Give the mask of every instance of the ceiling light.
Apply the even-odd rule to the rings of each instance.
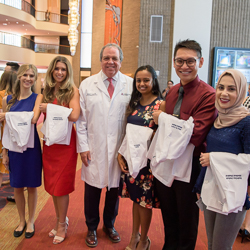
[[[69,0],[69,4],[68,19],[69,27],[68,34],[68,38],[70,46],[71,55],[74,56],[76,51],[76,46],[78,42],[78,32],[77,27],[79,23],[79,0]]]
[[[8,21],[8,19],[5,20]]]
[[[15,23],[18,24],[18,22]]]
[[[7,23],[3,23],[3,25],[7,25]]]
[[[25,24],[21,25],[24,26],[24,25]]]

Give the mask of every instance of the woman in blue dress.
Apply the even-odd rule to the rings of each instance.
[[[239,71],[232,69],[224,71],[218,80],[216,91],[216,97],[215,106],[218,111],[218,116],[215,121],[213,126],[207,136],[207,153],[201,153],[200,162],[203,167],[195,185],[194,190],[197,194],[198,200],[201,196],[205,204],[205,197],[202,197],[201,191],[205,184],[209,183],[209,180],[204,181],[205,175],[208,166],[210,169],[210,153],[217,152],[223,152],[237,155],[240,154],[250,154],[250,113],[242,104],[246,94],[247,82],[245,76]],[[231,249],[241,225],[245,217],[246,211],[249,207],[249,200],[246,198],[244,206],[237,212],[232,212],[227,215],[217,212],[212,211],[212,209],[204,205],[204,214],[209,250],[224,250]],[[248,184],[248,191],[250,191],[249,187],[250,183],[248,178],[248,183],[244,183],[246,188]],[[237,174],[237,166],[235,166],[235,172],[231,174]],[[218,169],[223,167],[217,165]],[[244,194],[245,198],[248,194]]]
[[[151,221],[152,213],[152,207],[160,207],[154,194],[153,176],[150,167],[149,160],[147,165],[140,170],[136,178],[134,178],[130,175],[126,165],[125,159],[123,158],[121,154],[118,154],[118,161],[122,171],[120,186],[120,193],[121,197],[129,197],[133,202],[133,226],[131,239],[129,244],[126,248],[126,250],[143,249],[150,249],[150,245],[151,243],[147,235]],[[157,127],[153,120],[152,113],[153,111],[163,107],[165,102],[163,102],[156,73],[152,66],[148,65],[139,67],[135,73],[133,84],[133,90],[126,114],[127,116],[127,123],[135,124],[136,125],[149,127],[155,131]],[[141,226],[141,235],[138,231]]]
[[[14,189],[14,194],[20,219],[20,222],[18,226],[14,231],[14,237],[20,237],[23,233],[26,227],[25,237],[30,238],[33,236],[35,231],[34,222],[35,211],[37,202],[37,189],[41,184],[42,162],[40,141],[35,125],[34,134],[34,148],[27,148],[27,150],[21,153],[10,151],[4,148],[3,151],[3,163],[7,169],[9,167],[10,177],[10,184]],[[3,111],[8,112],[33,111],[34,115],[31,121],[32,124],[36,124],[40,114],[39,106],[42,100],[42,95],[33,93],[32,89],[37,79],[37,70],[35,66],[31,64],[24,64],[19,68],[13,94],[3,98]],[[25,218],[25,206],[24,187],[27,187],[28,193],[28,202],[29,218],[27,224]],[[0,117],[1,122],[5,117],[5,113],[2,113]]]

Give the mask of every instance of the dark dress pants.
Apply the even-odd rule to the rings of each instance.
[[[166,186],[156,179],[156,185],[155,183],[156,193],[156,197],[158,197],[160,201],[161,210],[164,224],[165,236],[165,242],[163,250],[194,250],[196,242],[198,230],[199,212],[198,206],[196,204],[197,199],[196,194],[192,192],[195,183],[199,173],[200,169],[199,157],[194,157],[193,160],[192,171],[190,183],[186,183],[181,181],[174,181],[171,187]]]
[[[88,229],[92,231],[97,229],[100,220],[99,213],[99,209],[100,197],[102,189],[97,188],[89,185],[85,182],[85,190],[84,203],[84,207],[86,222]],[[103,217],[104,225],[108,228],[112,228],[114,225],[115,220],[118,213],[119,200],[118,195],[118,188],[111,188],[109,191],[107,187],[105,202],[105,206],[104,208]]]

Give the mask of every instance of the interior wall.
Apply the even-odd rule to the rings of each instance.
[[[47,1],[36,0],[35,4],[36,3],[35,7],[36,5],[36,10],[39,11],[46,11],[48,9],[47,2]]]
[[[92,45],[91,74],[97,74],[100,70],[101,69],[100,65],[99,54],[101,49],[104,45],[104,40],[105,20],[105,0],[94,0],[93,3],[93,13],[92,34]]]
[[[138,66],[138,51],[139,39],[140,5],[140,1],[128,0],[123,0],[123,5],[121,41],[121,46],[124,55],[124,59],[122,63],[121,72],[128,75],[132,76],[137,68]],[[93,15],[92,38],[92,55],[91,70],[91,74],[95,74],[99,72],[101,68],[99,56],[101,48],[104,46],[105,18],[105,5],[106,1],[102,0],[94,0],[93,5]]]
[[[250,1],[248,0],[234,1],[236,0],[213,0],[212,12],[211,33],[210,47],[209,76],[209,82],[211,85],[212,79],[212,75],[213,57],[213,51],[214,47],[225,47],[246,48],[250,48]]]
[[[140,17],[140,30],[139,32],[140,36],[139,49],[138,66],[150,64],[156,71],[159,71],[159,75],[158,78],[161,89],[166,88],[169,75],[169,58],[171,57],[172,47],[172,23],[171,19],[172,15],[172,11],[174,4],[172,0],[141,0]],[[161,43],[150,42],[150,25],[151,15],[163,15],[163,35]]]
[[[132,77],[133,77],[134,73],[138,67],[139,42],[140,14],[139,16],[140,11],[141,1],[127,0],[123,0],[123,9],[122,22],[121,43],[121,47],[123,51],[124,55],[124,59],[122,63],[122,66],[121,71],[126,74]]]
[[[61,10],[60,4],[61,6],[60,1],[61,0],[48,0],[48,10],[52,13],[60,14],[60,8]]]
[[[80,83],[80,77],[81,79],[80,72],[80,59],[81,41],[81,22],[79,17],[79,23],[77,28],[78,32],[78,43],[77,43],[75,55],[72,57],[72,61],[73,75],[74,82],[77,87],[79,87]],[[79,1],[79,13],[81,16],[81,5],[82,5],[81,1]],[[67,45],[69,45],[68,43]]]
[[[211,28],[212,8],[212,4],[213,0],[208,0],[204,1],[198,0],[191,0],[187,1],[179,0],[175,0],[174,24],[173,35],[173,50],[177,41],[188,39],[192,40],[196,40],[201,45],[202,51],[202,55],[204,58],[204,63],[201,69],[198,70],[199,78],[206,82],[208,81],[209,56],[210,40]],[[176,74],[175,70],[172,70],[172,79],[175,83],[179,83],[179,78]],[[173,59],[172,64],[173,66]]]

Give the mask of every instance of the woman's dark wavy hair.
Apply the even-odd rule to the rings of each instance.
[[[127,108],[126,112],[126,116],[130,115],[135,109],[135,108],[139,101],[141,97],[141,93],[137,90],[136,85],[136,76],[139,71],[147,70],[152,76],[152,80],[153,84],[152,88],[152,92],[155,96],[163,98],[162,97],[162,96],[159,85],[158,78],[157,80],[157,75],[153,67],[149,65],[144,65],[146,66],[142,66],[137,69],[134,75],[133,84],[133,90],[131,95],[131,99]]]

